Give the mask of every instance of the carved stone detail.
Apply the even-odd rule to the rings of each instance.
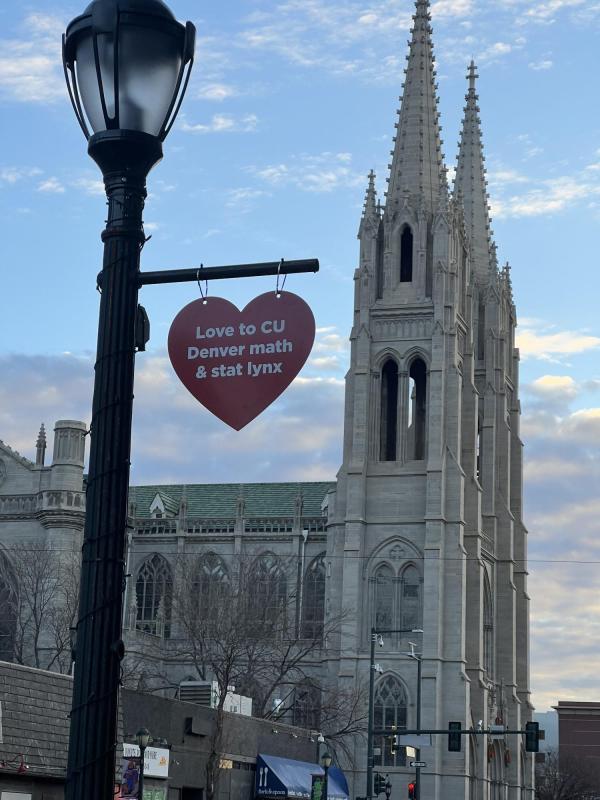
[[[432,328],[432,322],[431,318],[416,317],[401,317],[403,318],[391,319],[375,320],[373,329],[374,333],[373,338],[377,341],[382,341],[404,339],[427,338],[431,336]]]

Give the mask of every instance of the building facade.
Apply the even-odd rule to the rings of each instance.
[[[158,486],[132,487],[130,494],[129,561],[124,623],[129,648],[159,640],[166,654],[174,634],[172,601],[177,559],[197,564],[198,591],[215,598],[242,558],[256,571],[255,586],[295,594],[295,625],[324,625],[329,617],[343,620],[312,665],[311,686],[298,687],[286,713],[291,723],[319,728],[314,687],[323,681],[350,688],[369,684],[371,629],[382,632],[374,691],[375,727],[415,728],[420,693],[422,728],[445,729],[452,720],[468,729],[497,724],[519,731],[532,716],[529,688],[529,616],[526,561],[527,533],[522,520],[522,445],[519,433],[519,354],[514,342],[516,315],[508,263],[500,268],[491,228],[474,63],[470,65],[454,187],[450,192],[442,149],[429,2],[417,0],[387,187],[382,203],[371,172],[359,228],[360,254],[355,279],[350,368],[347,375],[342,466],[334,483]],[[533,796],[533,759],[516,735],[498,741],[474,734],[463,736],[461,753],[448,752],[446,736],[433,736],[431,747],[422,748],[421,796],[449,800],[528,800]],[[0,487],[0,542],[17,536],[53,538],[59,528],[44,526],[42,482],[66,472],[56,459],[50,471],[3,450],[3,458],[21,482]],[[82,448],[71,486],[60,487],[63,539],[75,542],[82,528],[73,504],[78,497],[82,514]],[[388,739],[378,738],[374,765],[401,787],[415,775],[403,748],[393,754]],[[367,751],[364,737],[356,737],[353,747],[353,795],[364,794]],[[173,687],[191,677],[186,664],[170,668]],[[84,436],[80,423],[64,424],[72,437]],[[417,686],[418,659],[422,669],[421,693]]]

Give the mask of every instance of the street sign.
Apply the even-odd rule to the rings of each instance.
[[[399,734],[399,742],[400,746],[409,746],[418,749],[431,746],[431,734]]]
[[[173,322],[168,337],[169,356],[176,373],[191,394],[212,413],[234,429],[240,430],[269,406],[292,382],[310,354],[315,334],[315,320],[310,308],[303,299],[293,293],[272,291],[255,298],[241,311],[229,301],[219,297],[210,297],[194,301],[181,310]]]
[[[505,732],[506,730],[504,725],[499,725],[495,724],[489,726],[489,731],[490,737],[492,741],[496,740],[500,740],[504,738]]]
[[[410,763],[410,767],[415,768],[423,768],[427,767],[427,762],[421,761],[411,761]]]

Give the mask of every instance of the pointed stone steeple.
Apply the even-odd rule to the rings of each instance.
[[[47,445],[45,427],[43,423],[41,425],[36,444],[36,466],[44,466],[45,458],[45,454]]]
[[[428,0],[417,0],[406,70],[406,74],[392,159],[386,207],[389,211],[393,211],[393,204],[412,200],[412,204],[424,203],[431,211],[436,208],[443,179],[442,172],[443,160],[441,145],[433,50]]]
[[[372,169],[368,175],[369,183],[366,192],[365,199],[358,236],[361,236],[366,225],[372,224],[379,225],[380,215],[379,204],[377,198],[377,194],[375,186],[375,174]]]
[[[465,222],[470,239],[472,260],[475,273],[485,279],[493,262],[493,246],[488,195],[485,174],[483,149],[476,82],[478,77],[475,64],[471,61],[468,74],[469,88],[466,98],[466,103],[460,142],[456,177],[454,187],[454,196],[457,201],[462,200],[465,213]]]

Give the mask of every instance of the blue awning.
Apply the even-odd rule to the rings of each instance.
[[[313,775],[323,775],[323,768],[317,764],[262,754],[258,754],[257,759],[255,785],[255,798],[294,798],[298,800],[310,800]],[[339,769],[332,767],[328,774],[328,800],[349,800],[348,789],[344,775]]]

